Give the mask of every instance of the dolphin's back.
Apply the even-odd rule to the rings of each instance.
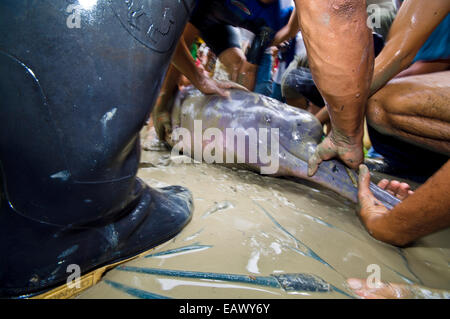
[[[282,103],[274,99],[261,95],[240,90],[231,90],[231,97],[227,99],[216,95],[204,96],[197,90],[189,89],[179,94],[176,106],[180,109],[175,111],[177,115],[173,116],[174,126],[179,126],[193,130],[194,120],[203,120],[203,130],[210,127],[215,127],[224,132],[226,128],[241,128],[246,129],[251,128],[258,129],[263,128],[279,130],[279,143],[291,153],[297,157],[306,161],[311,150],[305,149],[305,145],[317,144],[320,140],[322,135],[322,126],[315,116],[308,112]]]
[[[292,107],[271,98],[250,92],[239,90],[231,90],[231,95],[229,99],[214,95],[205,96],[195,89],[186,89],[177,95],[172,114],[172,127],[182,127],[194,133],[194,120],[201,120],[202,133],[211,128],[215,128],[225,135],[227,129],[237,130],[241,129],[248,137],[250,130],[268,129],[278,129],[278,134],[279,169],[275,175],[293,176],[311,180],[328,188],[357,203],[357,176],[355,172],[348,169],[339,160],[322,161],[316,174],[310,178],[307,174],[307,163],[309,158],[314,152],[323,135],[321,125],[314,115],[306,111]],[[255,163],[248,161],[250,152],[248,144],[244,153],[240,158],[235,144],[232,149],[223,141],[224,154],[231,151],[247,168],[257,172],[263,165],[259,160]],[[394,206],[400,201],[371,183],[371,188],[375,195],[379,199],[388,207]],[[264,150],[268,155],[272,150],[263,149],[272,147],[269,138],[264,144],[258,139],[258,151]],[[192,135],[191,145],[197,143]],[[206,146],[203,141],[202,149]]]

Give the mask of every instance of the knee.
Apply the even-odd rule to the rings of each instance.
[[[384,99],[375,95],[368,100],[366,112],[366,119],[368,124],[379,131],[387,127],[389,122],[389,118]]]
[[[373,96],[369,98],[367,105],[367,111],[366,113],[369,124],[372,124],[380,126],[391,126],[396,116],[408,114],[408,110],[411,104],[411,97],[401,93],[402,86],[394,80],[389,83],[382,89]]]

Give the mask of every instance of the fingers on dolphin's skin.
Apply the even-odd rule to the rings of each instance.
[[[322,160],[318,154],[317,150],[310,158],[308,161],[308,176],[313,176],[317,171],[319,166],[322,161]]]
[[[397,180],[392,180],[388,185],[386,189],[388,192],[395,196],[399,190],[400,182],[396,181]]]
[[[377,186],[384,190],[386,190],[387,185],[388,187],[389,182],[390,181],[386,179],[382,179],[377,185],[379,185]]]
[[[395,196],[399,199],[403,200],[414,193],[410,188],[410,185],[406,183],[397,181],[395,180],[389,181],[386,179],[382,179],[378,184],[379,187],[385,190],[391,194],[391,195]]]
[[[366,206],[370,200],[374,198],[374,197],[369,187],[370,183],[370,176],[369,171],[366,165],[361,164],[359,167],[358,186],[358,198],[362,207]]]
[[[230,97],[230,92],[226,89],[220,88],[222,87],[217,87],[217,94],[218,94],[223,97],[229,99]]]
[[[226,85],[228,89],[237,89],[242,90],[248,92],[250,91],[245,87],[235,82],[229,81],[223,83],[227,84]]]
[[[221,82],[210,78],[208,78],[203,88],[202,93],[206,94],[207,95],[212,94],[216,94],[220,96],[228,98],[227,97],[229,96],[229,92],[221,85]]]
[[[323,160],[328,160],[336,156],[337,155],[337,151],[330,146],[328,142],[327,144],[325,139],[323,142],[318,145],[316,150],[314,154],[309,158],[308,163],[308,176],[313,176],[317,171],[320,164]]]
[[[361,279],[354,278],[350,278],[346,281],[349,286],[354,292],[356,294],[362,298],[367,299],[386,299],[386,297],[382,296],[379,292],[375,291],[373,291],[367,287],[365,280]]]
[[[410,297],[410,291],[405,285],[397,284],[384,283],[380,282],[374,287],[369,287],[366,280],[354,278],[347,279],[347,283],[352,290],[359,296],[365,299],[393,299],[406,298]]]
[[[368,168],[363,164],[359,165],[358,188],[358,197],[359,203],[361,208],[359,212],[360,216],[366,221],[375,213],[379,213],[386,209],[382,203],[374,196],[369,187],[370,183],[370,174]]]
[[[341,159],[346,165],[347,166],[352,169],[358,169],[359,165],[362,164],[363,160],[352,157],[348,158],[342,158],[341,156]]]
[[[399,190],[397,197],[402,200],[403,200],[414,193],[410,188],[410,185],[406,183],[400,183]]]
[[[230,81],[218,81],[216,80],[217,87],[220,88],[222,93],[218,94],[222,96],[222,97],[229,98],[227,99],[231,98],[231,95],[229,90],[234,89],[242,90],[248,92],[249,92],[249,90],[243,86],[237,83]]]
[[[385,299],[385,298],[377,294],[369,292],[365,281],[366,280],[354,278],[348,278],[347,281],[348,286],[353,290],[355,294],[356,294],[362,298],[367,299]]]
[[[207,95],[212,94],[216,94],[224,98],[229,99],[231,98],[231,94],[230,90],[232,89],[236,89],[243,90],[248,92],[248,89],[237,83],[230,81],[221,81],[213,79],[208,78],[202,85],[199,89],[201,92]]]
[[[393,194],[393,195],[402,200],[403,200],[411,194],[410,191],[410,186],[406,183],[401,183],[397,181],[393,180],[395,181],[391,181],[389,185],[387,186],[387,190]]]

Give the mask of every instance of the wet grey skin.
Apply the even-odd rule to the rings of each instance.
[[[307,173],[309,157],[313,154],[322,137],[322,128],[320,122],[309,112],[289,106],[271,98],[261,95],[241,90],[231,90],[229,99],[214,95],[203,96],[199,91],[192,89],[187,89],[177,94],[172,109],[172,126],[175,130],[178,126],[191,131],[191,149],[185,147],[184,154],[193,156],[194,143],[202,143],[203,149],[210,141],[194,140],[194,120],[202,120],[202,132],[209,128],[218,128],[223,134],[223,155],[228,151],[234,153],[235,163],[238,158],[245,163],[237,165],[260,173],[261,168],[268,165],[261,162],[259,156],[256,163],[249,163],[249,144],[247,139],[245,145],[245,154],[237,154],[236,147],[228,149],[225,141],[226,129],[242,129],[246,132],[254,130],[258,133],[260,128],[273,129],[279,129],[279,150],[278,154],[279,168],[273,176],[290,176],[308,180],[314,182],[332,190],[355,203],[358,201],[357,192],[357,174],[345,166],[339,160],[331,160],[322,162],[314,176],[310,177]],[[400,201],[371,182],[370,188],[374,194],[386,207],[391,208],[400,202]],[[265,152],[267,144],[270,150],[270,132],[265,143],[258,134],[258,149]],[[180,140],[174,139],[172,145],[176,145]]]

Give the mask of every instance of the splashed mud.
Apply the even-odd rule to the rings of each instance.
[[[371,273],[367,272],[368,266],[375,264],[380,267],[381,281],[422,284],[427,287],[450,290],[450,231],[446,230],[424,238],[409,247],[401,249],[377,241],[368,234],[357,217],[355,205],[331,191],[304,181],[264,176],[248,171],[211,164],[188,162],[184,163],[171,159],[167,150],[154,151],[142,151],[141,163],[146,163],[137,175],[153,187],[178,184],[189,188],[194,195],[194,215],[192,220],[178,236],[156,248],[143,257],[130,261],[108,272],[100,283],[82,293],[78,298],[327,298],[347,298],[356,297],[345,283],[348,277],[367,278]]]

